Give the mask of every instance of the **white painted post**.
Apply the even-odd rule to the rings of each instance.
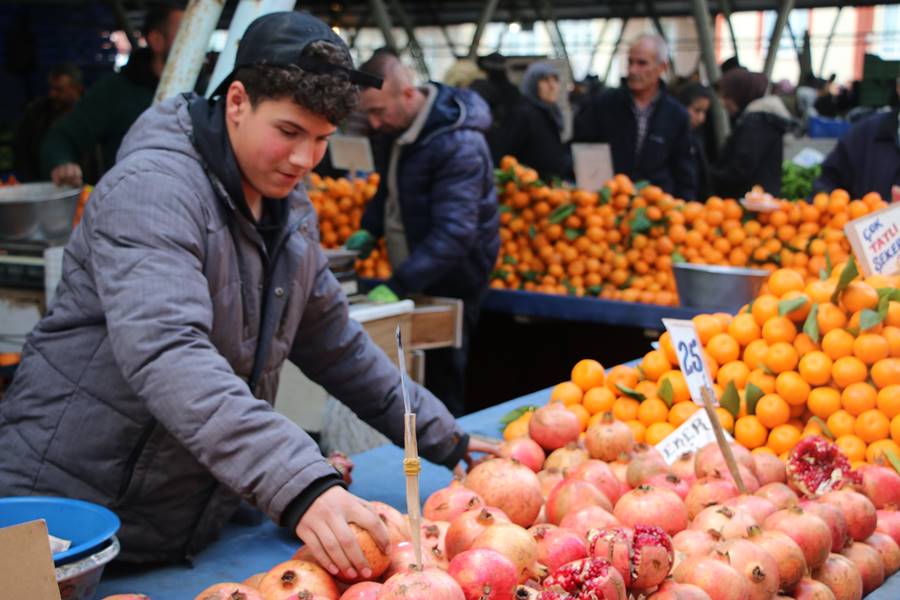
[[[217,25],[226,0],[190,0],[187,7],[159,82],[154,99],[155,104],[179,93],[190,91],[193,89],[204,61],[210,38]]]

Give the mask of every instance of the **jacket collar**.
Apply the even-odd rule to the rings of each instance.
[[[437,98],[438,94],[438,89],[434,84],[428,83],[421,90],[426,98],[419,112],[408,129],[397,138],[395,143],[399,145],[406,145],[414,143],[421,134],[423,130]]]

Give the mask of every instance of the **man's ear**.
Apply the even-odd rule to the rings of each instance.
[[[226,94],[226,119],[235,125],[239,124],[245,114],[252,109],[250,98],[242,82],[238,81],[234,81],[230,84]]]

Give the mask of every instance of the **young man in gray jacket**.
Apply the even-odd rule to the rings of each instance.
[[[116,166],[101,179],[66,249],[62,277],[53,307],[28,338],[19,371],[0,407],[0,496],[49,495],[79,498],[108,506],[121,517],[122,560],[137,562],[164,561],[192,556],[209,542],[243,498],[295,532],[329,571],[366,576],[367,564],[347,522],[356,522],[386,546],[387,530],[367,503],[349,493],[308,434],[272,409],[282,363],[289,359],[365,420],[398,443],[403,439],[403,408],[399,372],[356,322],[349,320],[346,300],[320,249],[315,214],[300,181],[322,158],[330,135],[358,101],[358,86],[381,83],[354,70],[346,45],[323,23],[303,12],[264,15],[249,27],[241,43],[234,70],[212,101],[186,93],[146,110],[124,139]],[[470,441],[441,403],[421,387],[410,385],[422,456],[452,468],[471,451],[485,451],[485,444]]]

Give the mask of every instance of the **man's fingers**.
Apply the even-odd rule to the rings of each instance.
[[[356,574],[351,561],[346,554],[341,542],[335,535],[333,528],[328,523],[321,521],[315,526],[314,530],[325,551],[333,563],[337,566],[340,571],[344,573],[350,578],[355,578]],[[359,547],[354,537],[353,543]]]
[[[339,569],[330,558],[324,549],[317,535],[310,529],[302,526],[298,526],[296,532],[298,537],[303,541],[306,546],[312,553],[317,563],[328,571],[333,575],[339,574]]]
[[[390,540],[387,528],[376,513],[371,508],[365,501],[359,501],[360,506],[353,520],[358,525],[368,531],[383,552],[387,552],[390,544]]]
[[[370,566],[362,551],[356,536],[345,520],[341,518],[335,518],[329,523],[331,530],[336,538],[346,557],[350,562],[357,573],[361,573],[364,577],[371,576],[371,571]],[[349,577],[355,577],[355,575],[348,572]]]
[[[461,464],[457,464],[453,470],[453,474],[455,478],[459,479],[463,479],[466,474],[466,470]],[[471,457],[467,455],[464,458],[465,463],[470,466],[471,464]]]

